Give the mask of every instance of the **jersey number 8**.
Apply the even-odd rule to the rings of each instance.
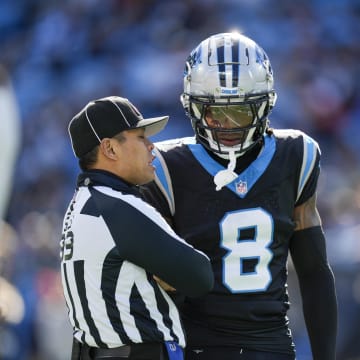
[[[271,216],[262,209],[257,208],[227,213],[220,223],[220,227],[221,239],[219,244],[229,252],[223,257],[223,282],[231,292],[258,292],[266,290],[270,283],[272,278],[269,268],[269,264],[273,256],[273,254],[269,247],[273,240],[273,221]],[[252,234],[250,238],[249,234]]]

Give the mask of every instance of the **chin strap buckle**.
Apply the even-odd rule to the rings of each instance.
[[[231,151],[230,153],[229,151],[229,163],[227,169],[223,170],[220,170],[214,177],[214,182],[216,186],[216,191],[218,191],[228,184],[234,181],[238,176],[234,171],[236,164],[236,160],[235,151]]]

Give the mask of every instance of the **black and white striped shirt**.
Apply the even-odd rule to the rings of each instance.
[[[61,270],[64,293],[69,312],[69,317],[77,340],[90,346],[111,348],[133,343],[175,341],[181,346],[185,347],[185,339],[177,309],[170,297],[153,279],[154,274],[187,296],[200,296],[210,290],[213,284],[213,276],[209,260],[204,254],[194,249],[177,236],[156,210],[141,200],[136,188],[130,186],[112,174],[97,170],[84,173],[79,176],[78,188],[69,206],[64,219],[61,246]]]

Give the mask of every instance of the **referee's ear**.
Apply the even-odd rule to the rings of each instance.
[[[107,158],[113,160],[117,160],[118,158],[118,157],[114,148],[113,140],[109,138],[105,138],[103,139],[102,139],[99,145],[101,154],[105,156]]]

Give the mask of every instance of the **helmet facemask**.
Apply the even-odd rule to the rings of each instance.
[[[224,103],[218,101],[214,102],[204,98],[199,98],[189,97],[189,116],[191,119],[194,130],[199,141],[209,150],[224,158],[228,158],[228,153],[233,152],[238,156],[243,154],[255,146],[261,140],[266,128],[268,124],[267,116],[270,108],[268,94],[263,95],[258,95],[243,101],[229,99]]]

